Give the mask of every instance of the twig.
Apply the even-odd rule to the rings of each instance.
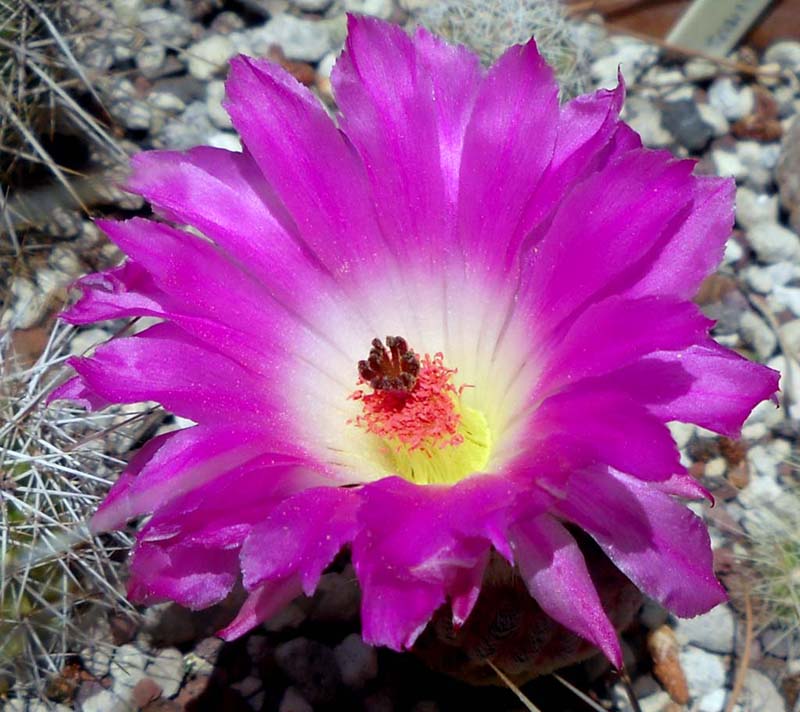
[[[732,712],[744,687],[747,672],[749,668],[750,652],[754,634],[753,627],[753,619],[751,599],[748,590],[744,591],[746,623],[746,631],[744,649],[741,662],[736,675],[735,681],[725,712]]]
[[[486,662],[494,671],[503,682],[517,697],[523,705],[531,712],[541,712],[522,692],[492,661],[487,659]]]
[[[735,72],[755,76],[779,77],[783,75],[782,70],[765,69],[759,66],[754,66],[738,61],[716,56],[706,52],[674,44],[663,39],[622,26],[616,23],[605,21],[597,22],[587,17],[587,21],[604,27],[609,31],[616,34],[623,34],[672,52],[690,57],[701,58],[719,66]]]
[[[642,712],[642,710],[634,691],[630,677],[626,669],[623,667],[620,671],[620,679],[622,683],[632,707],[633,712]]]
[[[565,679],[556,673],[553,673],[552,676],[585,703],[593,709],[599,712],[606,712],[606,710],[582,691],[577,688]]]

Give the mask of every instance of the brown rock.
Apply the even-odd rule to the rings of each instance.
[[[136,706],[140,708],[147,706],[151,702],[159,698],[162,693],[162,689],[155,681],[148,677],[144,677],[134,687],[132,691],[132,698]]]
[[[679,660],[680,646],[672,629],[666,624],[649,633],[647,640],[648,649],[653,661],[653,675],[660,683],[675,703],[683,705],[689,702],[689,694],[687,682]]]

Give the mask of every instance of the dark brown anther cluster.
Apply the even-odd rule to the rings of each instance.
[[[409,348],[405,339],[399,336],[386,336],[386,347],[378,337],[372,340],[372,346],[367,360],[358,361],[359,376],[375,390],[402,392],[407,393],[414,388],[420,368],[420,362],[417,356]]]

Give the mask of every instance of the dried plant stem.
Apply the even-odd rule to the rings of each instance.
[[[523,705],[531,712],[541,712],[522,692],[492,661],[487,659],[487,663],[494,671],[502,681],[517,697]]]
[[[750,652],[754,634],[753,625],[753,617],[751,600],[749,592],[745,590],[744,595],[746,622],[746,631],[744,649],[741,662],[737,671],[734,684],[725,712],[732,712],[744,687],[747,673],[749,668]]]
[[[610,22],[604,20],[597,22],[589,18],[585,18],[589,22],[602,26],[611,33],[626,35],[661,48],[665,50],[686,56],[703,59],[730,71],[754,76],[779,77],[783,74],[781,70],[772,70],[738,61],[716,56],[702,51],[674,44],[663,39],[622,26],[616,23]],[[568,6],[568,13],[577,15],[582,13]]]
[[[606,712],[606,710],[596,702],[565,679],[556,673],[552,673],[554,678],[568,689],[586,704],[599,712]]]

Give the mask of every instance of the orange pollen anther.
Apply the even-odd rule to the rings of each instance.
[[[363,412],[350,422],[378,437],[397,442],[399,448],[405,447],[410,451],[435,447],[442,448],[463,443],[463,437],[458,431],[461,418],[455,406],[464,387],[457,388],[451,381],[457,370],[444,367],[442,353],[437,353],[432,357],[427,354],[419,361],[419,368],[415,376],[413,385],[408,391],[395,388],[375,388],[375,380],[370,384],[362,370],[360,384],[372,385],[373,391],[368,393],[359,388],[349,398],[362,402]]]

